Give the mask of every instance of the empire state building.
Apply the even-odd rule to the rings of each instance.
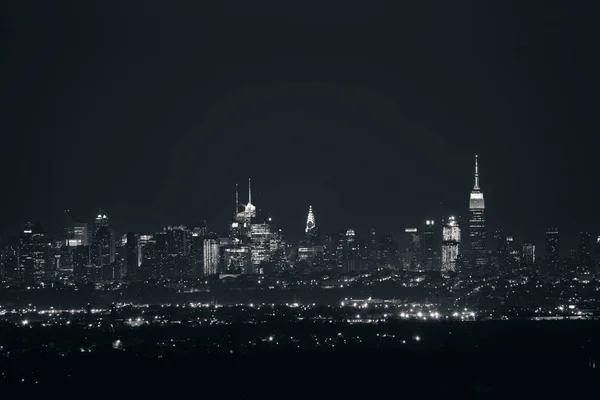
[[[471,257],[474,265],[478,267],[482,266],[486,264],[485,233],[485,224],[484,211],[485,207],[483,194],[479,186],[478,157],[476,154],[475,159],[475,168],[474,187],[470,194],[469,207],[469,241]]]

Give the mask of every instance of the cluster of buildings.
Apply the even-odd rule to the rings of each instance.
[[[464,275],[472,276],[498,274],[524,268],[551,273],[592,273],[598,262],[592,260],[592,235],[586,231],[581,233],[579,249],[564,257],[559,254],[560,238],[557,228],[546,231],[544,260],[536,259],[536,247],[530,242],[517,244],[513,237],[498,229],[491,238],[486,237],[485,208],[484,196],[479,183],[479,167],[476,155],[473,188],[470,194],[468,217],[463,221],[457,214],[425,220],[422,226],[406,228],[401,236],[377,235],[374,229],[360,236],[352,229],[343,230],[336,235],[322,236],[312,206],[309,206],[304,237],[295,245],[285,243],[281,229],[277,228],[272,217],[261,213],[252,202],[251,180],[248,181],[248,203],[240,204],[237,184],[235,194],[235,209],[226,234],[218,234],[210,231],[205,224],[169,226],[152,234],[127,233],[118,236],[105,213],[99,212],[92,223],[79,220],[67,210],[68,223],[63,237],[51,239],[39,223],[23,225],[19,237],[3,242],[0,253],[0,276],[2,280],[20,283],[47,282],[58,280],[71,280],[87,282],[162,279],[183,279],[217,275],[266,274],[281,272],[305,273],[324,271],[350,274],[385,268],[412,271],[436,271],[445,276]],[[600,254],[600,236],[596,242],[596,259]]]
[[[559,254],[560,238],[558,229],[552,227],[545,232],[544,259],[537,258],[536,247],[530,240],[520,243],[501,229],[495,230],[490,238],[486,228],[484,195],[480,186],[478,156],[475,156],[474,175],[474,184],[469,197],[468,219],[463,220],[457,215],[449,215],[425,220],[422,226],[405,228],[402,236],[377,236],[374,230],[364,235],[357,235],[353,228],[341,232],[336,236],[327,236],[321,239],[316,228],[312,206],[307,217],[306,239],[298,244],[296,261],[310,263],[312,267],[349,273],[382,268],[400,269],[410,271],[438,271],[444,276],[466,276],[471,277],[508,274],[525,270],[531,272],[554,275],[563,275],[571,273],[590,275],[600,266],[600,235],[596,241],[595,257],[592,257],[592,235],[588,232],[580,232],[579,249],[570,251],[568,258]]]

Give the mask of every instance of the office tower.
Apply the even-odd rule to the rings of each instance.
[[[238,191],[238,185],[236,184],[235,202],[236,202],[234,217],[230,227],[230,232],[228,244],[221,247],[223,248],[224,267],[227,272],[236,273],[253,273],[251,237],[252,237],[252,225],[256,217],[256,207],[252,204],[251,181],[249,178],[248,183],[248,202],[245,206],[239,202]],[[257,227],[255,232],[258,241],[263,242],[264,237],[261,237],[264,227]],[[255,262],[262,258],[260,249],[255,255]],[[244,209],[238,212],[240,206]]]
[[[63,245],[59,250],[60,256],[60,264],[57,272],[59,280],[67,280],[72,278],[74,274],[74,255],[73,248],[67,245]],[[76,246],[79,247],[86,248],[83,246]]]
[[[18,269],[19,255],[19,251],[20,243],[19,238],[11,238],[6,242],[2,249],[1,255],[2,259],[2,279],[15,279],[15,273]]]
[[[88,246],[90,243],[91,232],[88,223],[81,221],[74,216],[69,210],[64,210],[67,217],[66,236],[66,243],[69,247],[84,246]]]
[[[507,243],[507,237],[502,229],[498,229],[494,232],[494,236],[495,250],[493,255],[494,257],[494,265],[498,271],[502,271],[506,269],[509,263],[509,257]]]
[[[215,237],[209,237],[203,240],[204,270],[204,275],[207,276],[214,275],[218,273],[219,262],[220,254],[219,243],[219,239]]]
[[[118,271],[115,264],[116,252],[115,236],[114,231],[110,230],[106,225],[102,225],[97,231],[94,238],[92,253],[92,265],[89,266],[87,276],[90,281],[109,280],[115,280],[120,279],[120,271]]]
[[[560,258],[559,251],[559,233],[557,228],[551,228],[546,231],[545,238],[545,258],[546,266],[553,272],[557,272],[558,267]]]
[[[420,258],[421,251],[420,238],[417,228],[406,228],[404,235],[404,243],[403,256],[404,268],[413,271],[420,269],[421,256]]]
[[[369,236],[365,244],[366,246],[365,251],[365,255],[364,259],[369,266],[369,268],[375,268],[378,266],[379,252],[379,246],[375,229],[370,229]]]
[[[470,216],[469,221],[469,248],[471,263],[476,268],[476,272],[480,273],[485,265],[487,261],[485,242],[485,223],[484,212],[485,208],[484,197],[479,185],[478,158],[476,154],[475,159],[475,165],[474,186],[470,194],[469,207]]]
[[[336,264],[336,242],[332,236],[325,236],[323,243],[323,261],[324,265],[328,268],[333,268]]]
[[[138,275],[138,269],[141,265],[142,261],[142,256],[141,247],[138,235],[132,232],[128,232],[126,235],[125,253],[125,275],[132,279],[137,279]]]
[[[535,257],[535,245],[528,241],[526,241],[523,245],[523,251],[522,249],[523,257],[522,262],[524,266],[529,267],[533,266],[534,265],[536,260]]]
[[[398,243],[394,239],[392,235],[383,235],[378,242],[378,250],[379,248],[378,257],[379,255],[378,264],[379,266],[387,268],[395,268],[399,265]]]
[[[212,236],[208,229],[206,225],[206,220],[203,224],[196,224],[192,230],[191,239],[191,251],[190,256],[193,275],[196,277],[200,277],[204,275],[204,240]]]
[[[72,247],[79,246],[85,246],[89,245],[89,239],[88,224],[83,222],[76,222],[71,226],[67,228],[67,237],[66,241],[68,246]]]
[[[49,278],[50,273],[48,260],[50,245],[46,237],[45,232],[39,223],[36,224],[28,223],[22,227],[18,250],[18,260],[14,275],[15,281],[28,282],[32,281],[39,282]]]
[[[457,260],[459,256],[461,239],[461,232],[458,219],[454,216],[450,216],[445,220],[442,232],[442,263],[441,270],[444,275],[452,272],[456,272],[456,268]]]
[[[335,243],[335,253],[336,267],[341,271],[343,270],[344,266],[345,253],[346,243],[346,231],[339,231]]]
[[[588,232],[580,232],[579,252],[578,257],[579,264],[584,270],[588,271],[591,267],[591,234]]]
[[[94,238],[100,228],[104,227],[108,228],[108,219],[107,215],[102,213],[98,213],[95,219],[94,224],[94,229],[92,233],[91,237]]]
[[[251,262],[253,266],[257,266],[270,260],[271,248],[271,225],[272,219],[267,217],[263,222],[257,223],[252,223],[250,227]]]
[[[300,241],[298,245],[296,261],[299,262],[312,262],[312,261],[314,257],[314,250],[312,245],[307,241]]]
[[[521,250],[517,243],[514,240],[514,236],[506,236],[506,243],[507,255],[508,262],[507,266],[509,269],[505,272],[510,272],[511,269],[521,264],[522,255]]]
[[[435,221],[431,220],[427,220],[425,224],[424,230],[422,236],[421,246],[422,252],[422,265],[424,269],[430,271],[435,269],[436,251],[435,225]]]
[[[31,237],[32,241],[31,255],[33,259],[33,275],[34,281],[39,282],[50,278],[51,273],[49,259],[51,245],[41,224],[38,222],[34,225]]]
[[[345,273],[349,273],[357,271],[360,269],[358,242],[355,233],[353,229],[347,229],[345,236],[344,246],[343,253],[344,251],[343,269]]]
[[[164,247],[161,245],[162,259],[161,263],[163,276],[169,278],[187,278],[192,276],[193,272],[191,266],[191,259],[190,254],[192,233],[186,226],[182,225],[176,226],[166,226],[163,232],[164,236]]]
[[[14,273],[14,280],[20,282],[32,280],[33,270],[33,255],[32,255],[34,243],[32,237],[34,226],[32,223],[25,223],[21,229],[18,248],[18,261]]]

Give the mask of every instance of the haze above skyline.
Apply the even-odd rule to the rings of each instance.
[[[253,179],[253,204],[272,215],[287,236],[294,238],[302,235],[309,205],[313,206],[318,226],[327,234],[349,228],[394,233],[446,212],[467,217],[468,196],[473,184],[473,155],[480,154],[481,189],[485,193],[488,236],[497,228],[540,244],[546,227],[557,226],[574,245],[579,229],[599,233],[600,212],[595,205],[598,196],[597,119],[593,114],[598,84],[593,9],[557,1],[505,2],[500,3],[425,1],[407,5],[391,1],[302,2],[302,6],[269,2],[228,1],[210,7],[190,2],[9,2],[1,17],[4,48],[2,61],[0,119],[6,140],[1,148],[0,164],[4,188],[0,208],[2,235],[15,234],[19,223],[38,220],[51,232],[63,222],[62,210],[69,207],[78,218],[91,220],[100,207],[119,231],[151,232],[165,225],[207,220],[211,229],[224,232],[233,212],[235,183],[239,181],[242,202],[246,201],[244,186],[248,177]]]

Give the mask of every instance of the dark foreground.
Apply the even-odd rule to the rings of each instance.
[[[3,365],[3,370],[15,375],[34,369],[44,373],[25,382],[7,382],[2,386],[3,395],[18,394],[27,398],[38,396],[86,399],[179,396],[234,398],[334,398],[363,396],[373,398],[411,394],[429,397],[444,393],[460,393],[487,396],[510,392],[543,395],[579,395],[597,393],[598,372],[568,359],[540,358],[533,359],[504,357],[500,355],[476,355],[452,356],[441,354],[416,355],[399,352],[345,352],[326,354],[291,354],[281,353],[264,356],[190,358],[180,357],[156,360],[133,357],[94,357],[63,359],[30,359]]]
[[[21,398],[108,399],[180,396],[199,398],[247,399],[286,398],[375,398],[402,397],[439,398],[439,394],[481,397],[496,397],[508,393],[553,398],[559,396],[596,397],[600,373],[599,353],[600,325],[596,322],[497,322],[493,323],[478,322],[471,324],[407,324],[372,326],[334,327],[348,337],[359,333],[364,337],[377,337],[377,332],[385,328],[399,337],[403,333],[419,331],[423,338],[419,341],[384,347],[382,342],[372,341],[358,345],[317,348],[264,347],[253,351],[233,349],[210,354],[187,350],[159,354],[115,350],[110,346],[96,346],[92,352],[72,353],[60,356],[34,351],[19,355],[0,358],[0,371],[2,375],[1,394],[8,399],[13,393]],[[27,331],[4,331],[4,343],[29,335],[28,343],[43,346],[44,338],[56,342],[49,331],[31,329]],[[147,342],[153,337],[173,335],[174,331],[159,329],[128,331]],[[202,338],[206,332],[198,329],[177,330],[178,335]],[[251,337],[261,333],[265,327],[253,327],[242,333]],[[299,331],[299,325],[279,327],[279,334],[286,330]],[[324,333],[325,327],[307,325],[311,332]],[[246,341],[245,337],[239,335],[241,328],[231,328],[230,334],[237,331],[239,341]],[[93,332],[81,333],[89,339]],[[271,326],[266,331],[274,332],[277,327]],[[126,331],[117,334],[126,339]],[[40,341],[32,341],[37,334]]]

